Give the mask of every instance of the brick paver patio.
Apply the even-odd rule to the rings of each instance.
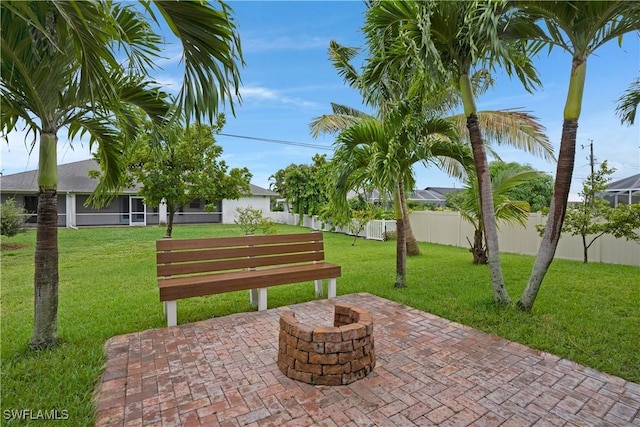
[[[259,312],[243,313],[175,327],[151,330],[114,337],[105,344],[108,360],[104,375],[96,390],[97,425],[154,426],[357,426],[469,425],[486,426],[640,426],[640,385],[577,364],[370,294],[343,295],[333,300],[320,300]],[[345,386],[314,386],[292,380],[281,373],[276,364],[278,345],[279,317],[282,310],[292,309],[300,322],[330,325],[336,300],[357,305],[372,312],[377,366],[366,378]]]

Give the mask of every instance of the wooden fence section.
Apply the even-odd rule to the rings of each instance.
[[[410,213],[410,220],[417,241],[457,246],[468,248],[473,237],[473,227],[463,219],[458,212],[448,211],[421,211]],[[545,224],[546,219],[541,213],[534,213],[530,215],[526,227],[499,223],[499,242],[501,252],[522,254],[536,256],[541,240],[535,226]],[[589,261],[640,266],[640,243],[605,235],[598,239],[589,250]],[[555,258],[583,261],[582,237],[563,234],[556,252]],[[385,232],[395,231],[395,221],[376,220],[369,223],[359,237],[383,241]],[[301,225],[312,229],[352,234],[347,227],[335,229],[314,217],[304,216]],[[299,225],[299,215],[281,212],[271,212],[270,218],[280,224]]]

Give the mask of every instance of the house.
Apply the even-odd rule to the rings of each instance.
[[[430,203],[435,205],[439,207],[444,207],[446,204],[446,195],[449,193],[458,191],[462,190],[460,188],[442,187],[427,187],[422,190],[416,190],[415,193],[420,195],[420,196],[424,201],[424,203]]]
[[[615,207],[619,204],[629,204],[640,203],[640,174],[636,174],[626,178],[609,183],[606,190],[600,196],[609,201],[611,205]]]
[[[144,199],[139,195],[140,185],[125,189],[107,206],[97,209],[87,205],[87,200],[98,184],[97,179],[89,177],[90,171],[99,171],[99,165],[93,159],[58,165],[58,225],[62,227],[127,225],[157,225],[166,222],[166,207],[152,208],[144,205]],[[270,210],[270,198],[278,195],[270,190],[250,184],[250,195],[237,200],[224,200],[216,202],[218,207],[214,213],[204,210],[205,202],[197,199],[180,208],[174,218],[174,224],[197,223],[220,223],[227,224],[235,222],[235,208],[251,206],[256,209],[261,209],[266,215]],[[35,222],[38,200],[37,171],[29,171],[0,177],[0,201],[4,202],[12,197],[18,206],[22,205],[31,215],[29,222]]]
[[[412,192],[407,194],[407,202],[426,204],[430,204],[440,208],[446,205],[446,194],[455,191],[461,190],[457,188],[441,187],[427,187],[422,190],[417,189]],[[380,198],[379,193],[377,190],[373,190],[368,196],[369,202],[380,203]],[[351,193],[349,197],[355,197],[355,193]],[[387,200],[392,200],[390,195]]]

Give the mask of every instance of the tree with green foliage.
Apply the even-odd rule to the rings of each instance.
[[[637,31],[640,26],[640,2],[636,1],[617,0],[613,1],[526,1],[515,2],[524,14],[522,19],[513,20],[509,29],[514,37],[530,40],[541,47],[559,48],[571,55],[571,64],[567,95],[565,102],[562,133],[555,177],[554,194],[542,239],[528,283],[516,306],[525,311],[531,311],[543,280],[553,260],[563,226],[574,168],[577,133],[586,82],[587,60],[598,48],[613,40],[620,42],[624,34]]]
[[[540,212],[549,208],[553,194],[553,178],[548,174],[537,171],[537,174],[520,183],[509,190],[506,195],[510,200],[524,201],[528,203],[530,212]],[[528,172],[537,170],[530,165],[513,162],[491,161],[489,165],[490,173],[492,177],[496,176],[506,170]]]
[[[154,25],[163,22],[182,44],[183,83],[178,96],[177,106],[187,119],[212,121],[220,105],[229,104],[233,111],[233,97],[239,95],[240,78],[239,68],[243,63],[239,38],[231,9],[224,3],[147,1],[136,3],[104,1],[37,1],[3,0],[0,4],[0,42],[2,46],[0,101],[2,133],[6,135],[25,124],[33,144],[38,141],[38,199],[34,286],[34,329],[30,344],[33,349],[53,347],[58,343],[57,329],[59,272],[58,266],[57,205],[57,152],[58,134],[63,130],[71,139],[88,136],[90,148],[96,148],[103,172],[97,191],[101,194],[117,191],[123,170],[121,160],[124,142],[135,137],[140,111],[158,123],[163,122],[171,108],[158,83],[149,78],[158,58],[163,55],[165,39]]]
[[[465,1],[461,2],[435,1],[374,1],[367,12],[365,30],[366,38],[376,41],[370,44],[372,60],[371,74],[381,79],[389,75],[403,77],[410,73],[416,77],[413,91],[423,91],[427,97],[443,90],[443,86],[455,88],[461,99],[473,155],[486,237],[489,253],[489,267],[495,302],[507,305],[510,301],[505,285],[502,271],[486,149],[475,100],[476,96],[471,79],[475,68],[493,70],[500,65],[509,75],[516,75],[527,90],[531,90],[540,84],[537,74],[525,49],[518,39],[509,40],[501,37],[503,29],[511,15],[508,2]]]
[[[401,200],[406,200],[405,188],[414,188],[415,184],[412,165],[419,162],[435,161],[440,157],[454,159],[464,165],[471,161],[471,154],[466,145],[459,143],[457,131],[451,122],[438,118],[427,118],[406,114],[401,110],[394,110],[390,115],[398,114],[408,118],[404,121],[393,119],[384,121],[371,117],[366,117],[340,131],[336,139],[336,148],[332,164],[332,180],[330,186],[332,205],[336,213],[348,213],[348,205],[347,196],[351,190],[363,188],[375,188],[382,194],[393,194],[393,206],[397,235],[395,288],[406,287],[406,242],[404,222],[405,214]],[[420,138],[409,137],[417,128],[421,134]],[[411,139],[417,143],[411,144]]]
[[[236,207],[235,211],[236,211],[234,223],[238,225],[245,234],[250,235],[254,234],[259,230],[263,232],[263,234],[275,234],[276,230],[276,225],[272,220],[263,216],[263,211],[260,209],[256,209],[251,206],[245,207]]]
[[[506,223],[526,225],[531,205],[525,200],[512,197],[521,193],[517,191],[520,186],[526,186],[532,181],[537,180],[546,175],[531,168],[524,168],[518,163],[505,164],[501,162],[491,162],[490,169],[495,218]],[[474,236],[473,243],[469,242],[474,264],[486,264],[488,260],[488,246],[485,246],[485,233],[477,187],[477,181],[471,171],[466,180],[464,189],[447,196],[447,205],[460,212],[461,217],[474,226]]]
[[[588,250],[599,238],[606,234],[612,235],[617,238],[624,238],[628,240],[633,240],[640,243],[640,235],[637,231],[640,227],[640,204],[621,204],[613,208],[608,201],[600,196],[607,188],[607,183],[611,180],[610,176],[615,170],[608,167],[605,160],[598,170],[594,171],[583,183],[583,189],[580,195],[583,199],[583,203],[568,207],[563,226],[563,232],[576,236],[581,236],[583,247],[583,262],[588,263]],[[545,232],[542,226],[539,231]]]
[[[12,237],[25,230],[25,226],[28,215],[27,211],[22,207],[17,206],[14,198],[10,198],[0,205],[0,234],[8,237]]]
[[[328,173],[329,163],[326,158],[326,155],[315,154],[312,159],[313,164],[292,164],[270,176],[270,188],[277,192],[284,198],[292,213],[299,214],[302,222],[302,215],[319,215],[328,202]]]
[[[135,181],[143,186],[139,193],[147,205],[157,208],[162,203],[166,203],[168,218],[165,238],[172,237],[174,217],[179,208],[196,199],[206,201],[205,209],[212,211],[217,209],[217,202],[223,199],[236,199],[249,194],[251,174],[247,168],[229,168],[227,164],[219,159],[222,154],[222,147],[216,145],[214,135],[221,131],[225,122],[224,115],[220,115],[215,126],[193,124],[186,129],[175,125],[164,130],[159,138],[163,140],[156,148],[148,141],[154,135],[146,135],[140,138],[130,160],[132,165],[129,172]]]
[[[376,210],[374,206],[370,203],[366,203],[359,208],[350,208],[350,214],[351,220],[348,224],[349,231],[353,234],[354,238],[351,246],[354,246],[359,235],[364,230],[368,223],[376,218]]]

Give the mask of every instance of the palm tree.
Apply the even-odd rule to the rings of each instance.
[[[528,16],[523,23],[514,22],[513,30],[516,36],[533,40],[542,45],[561,48],[572,55],[571,71],[567,96],[565,103],[563,127],[555,179],[554,193],[545,229],[536,259],[527,285],[516,306],[527,312],[532,309],[543,279],[554,257],[561,233],[573,174],[578,122],[580,115],[586,78],[587,58],[599,47],[612,40],[618,39],[628,32],[637,31],[640,26],[640,2],[618,1],[565,1],[561,2],[527,1],[519,5]],[[533,21],[545,27],[530,25]]]
[[[631,83],[630,87],[626,90],[624,95],[618,100],[618,106],[616,110],[623,124],[633,125],[635,121],[635,118],[638,106],[640,103],[640,77]]]
[[[338,72],[350,86],[359,90],[366,102],[377,110],[377,116],[384,120],[385,114],[391,109],[402,99],[406,98],[407,83],[398,83],[393,85],[383,82],[373,85],[366,81],[350,62],[359,52],[358,48],[343,46],[332,39],[329,46],[329,57]],[[332,104],[333,114],[314,119],[310,125],[312,135],[316,137],[322,133],[335,133],[344,128],[363,118],[372,116],[355,109],[337,104]],[[409,212],[405,195],[403,191],[400,195],[400,202],[403,214],[403,230],[406,246],[406,254],[413,256],[420,255],[420,248],[412,230],[409,218]]]
[[[366,117],[340,131],[336,139],[337,146],[332,163],[334,170],[334,183],[331,187],[331,202],[336,209],[344,211],[348,209],[347,194],[350,190],[367,186],[377,188],[382,193],[394,194],[394,217],[396,221],[397,238],[396,276],[395,288],[406,287],[406,245],[404,231],[404,217],[401,202],[406,188],[413,188],[415,181],[412,171],[412,165],[418,162],[434,161],[446,155],[462,163],[471,162],[471,157],[465,145],[457,143],[457,132],[451,123],[439,118],[421,120],[418,127],[423,136],[417,144],[409,145],[406,134],[414,129],[410,126],[399,129],[394,126],[398,121],[392,120],[387,122],[371,117]]]
[[[364,119],[375,119],[374,117],[359,110],[339,104],[331,103],[333,113],[321,116],[313,119],[309,126],[313,137],[317,137],[321,134],[327,133],[331,133],[335,134]],[[403,228],[407,255],[412,256],[420,255],[420,249],[411,227],[409,219],[409,212],[406,199],[406,195],[403,191],[400,197],[400,202],[402,209],[404,230]]]
[[[511,302],[505,287],[502,272],[488,165],[484,142],[479,122],[471,78],[473,68],[479,65],[486,65],[490,70],[499,65],[503,66],[509,75],[516,74],[528,91],[540,83],[524,49],[516,43],[504,40],[500,36],[504,18],[510,17],[506,2],[494,2],[476,1],[454,2],[381,1],[375,3],[367,12],[365,31],[368,39],[378,41],[370,44],[373,48],[369,78],[373,80],[395,74],[403,76],[411,72],[424,78],[423,87],[426,94],[432,94],[434,88],[441,88],[442,82],[454,84],[460,92],[473,153],[489,256],[489,264],[495,301],[504,304]]]
[[[35,349],[55,346],[57,342],[58,285],[57,206],[57,144],[59,132],[66,130],[70,138],[87,135],[90,147],[96,147],[103,174],[98,190],[103,193],[115,190],[121,181],[121,159],[124,141],[135,137],[141,111],[158,123],[168,119],[170,109],[165,96],[148,76],[154,59],[160,52],[162,39],[135,5],[112,2],[87,2],[81,1],[45,2],[2,1],[1,6],[1,124],[5,135],[24,123],[39,143],[38,184],[39,188],[35,266],[34,331],[29,345]],[[220,103],[227,101],[233,105],[232,94],[237,93],[239,82],[238,63],[242,63],[239,41],[229,9],[223,2],[219,10],[207,4],[158,2],[155,6],[168,26],[183,43],[184,81],[178,100],[186,118],[213,119]],[[143,9],[154,14],[150,3],[143,3]]]
[[[529,202],[510,199],[508,193],[515,187],[544,175],[544,173],[532,170],[524,170],[519,167],[512,167],[492,174],[491,179],[495,216],[499,220],[508,223],[514,223],[526,226],[530,209]],[[484,245],[484,228],[478,195],[477,184],[473,171],[469,172],[460,198],[455,201],[452,207],[460,212],[461,216],[474,227],[474,239],[470,249],[473,255],[473,264],[483,264],[487,262],[487,251]]]
[[[493,146],[493,143],[506,144],[551,161],[555,161],[552,147],[544,132],[544,128],[537,119],[526,112],[516,110],[478,111],[478,118],[481,128],[486,129],[487,137],[486,150],[495,158],[500,159]],[[333,113],[314,118],[310,124],[311,133],[315,137],[321,133],[336,133],[366,118],[373,119],[373,117],[357,109],[337,104],[331,104]],[[405,225],[405,234],[407,255],[411,255],[411,238],[417,243],[409,225],[409,218],[406,197],[401,197],[400,201],[403,211],[403,221]],[[455,160],[450,159],[445,152],[439,159],[433,159],[436,164],[451,172],[456,176],[464,176],[468,171],[459,171],[460,164]],[[468,135],[465,131],[466,127],[466,117],[462,114],[457,114],[445,118],[457,128],[462,140],[468,142]],[[447,102],[437,109],[453,108],[457,106],[455,102]],[[425,164],[430,159],[424,159]],[[477,184],[472,187],[477,190]],[[455,153],[456,148],[452,147]]]

